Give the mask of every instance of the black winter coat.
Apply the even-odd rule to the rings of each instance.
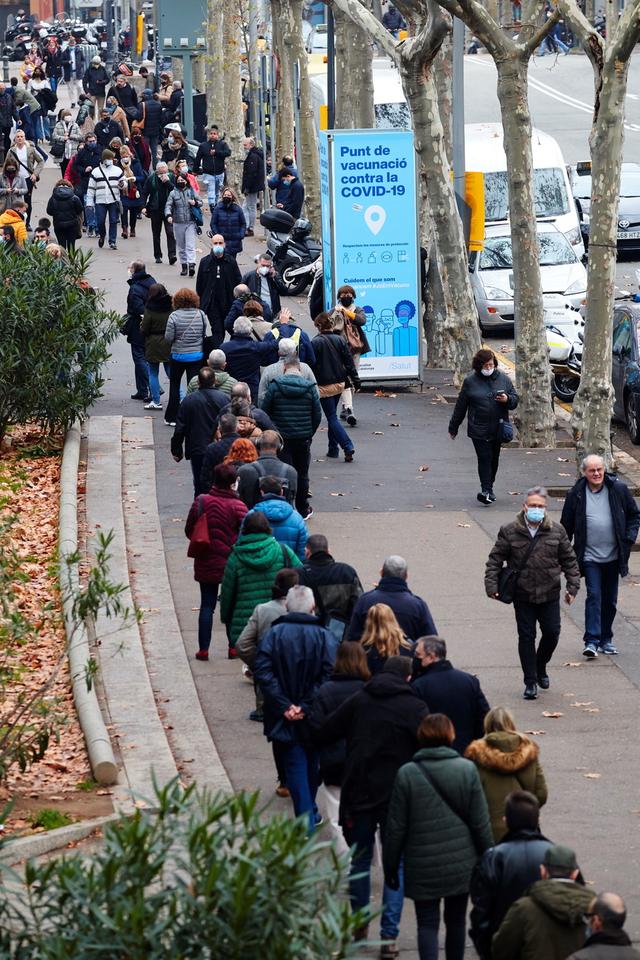
[[[144,125],[143,129],[145,137],[148,139],[152,137],[157,139],[162,129],[162,120],[163,108],[161,103],[151,98],[144,100],[144,107],[143,111],[144,119]]]
[[[241,207],[237,203],[233,203],[228,207],[221,201],[214,207],[211,217],[211,230],[213,234],[219,233],[224,237],[226,252],[231,255],[241,252],[243,248],[242,241],[246,232],[246,221]]]
[[[355,569],[346,563],[336,562],[330,554],[324,551],[317,551],[308,558],[299,572],[299,583],[312,588],[316,604],[316,613],[325,624],[332,614],[348,622],[357,599],[362,593],[362,585]]]
[[[243,165],[243,171],[241,188],[241,192],[245,195],[249,193],[258,193],[264,191],[264,175],[265,171],[264,162],[264,156],[262,150],[255,146],[250,149],[245,158]]]
[[[110,143],[116,136],[124,141],[124,134],[120,124],[110,118],[106,121],[99,120],[96,124],[94,130],[98,144],[103,149],[109,148]]]
[[[608,492],[610,508],[618,547],[618,560],[620,576],[625,577],[628,573],[628,564],[630,551],[637,538],[640,525],[640,512],[634,498],[625,484],[614,475],[606,472],[604,482]],[[574,549],[582,574],[584,574],[584,557],[586,546],[586,477],[581,477],[567,494],[563,508],[560,522],[573,542]]]
[[[200,298],[201,309],[208,315],[214,337],[214,346],[218,346],[224,338],[224,320],[228,313],[234,299],[233,292],[234,287],[241,283],[241,274],[238,266],[234,258],[225,254],[221,257],[217,257],[212,253],[204,257],[199,264],[196,281],[196,291]]]
[[[171,440],[171,454],[182,458],[183,441],[185,445],[185,457],[190,460],[193,455],[204,455],[208,446],[212,442],[220,409],[226,405],[228,398],[221,391],[207,387],[188,394],[180,404],[173,436]]]
[[[13,96],[6,90],[0,96],[0,128],[8,128],[12,126],[12,121],[18,119],[18,115]]]
[[[271,301],[271,308],[272,316],[276,317],[281,308],[280,294],[275,277],[267,276],[267,282],[269,289]],[[248,286],[251,293],[255,294],[257,299],[260,299],[261,282],[262,278],[255,269],[245,274],[241,281]],[[302,356],[301,358],[304,362],[308,362]]]
[[[201,494],[208,493],[213,485],[214,481],[213,473],[216,466],[222,463],[234,441],[240,436],[236,433],[233,433],[209,444],[206,449],[201,469],[196,495]]]
[[[142,187],[141,195],[143,203],[149,213],[162,213],[164,218],[164,210],[169,195],[175,186],[175,179],[172,173],[168,173],[168,180],[162,181],[155,172],[151,172],[147,177]]]
[[[155,279],[145,271],[138,271],[127,281],[129,288],[127,299],[127,314],[138,319],[134,332],[127,337],[128,342],[141,346],[145,346],[145,337],[139,328],[149,294],[149,288],[156,283]]]
[[[83,205],[81,201],[76,195],[72,187],[61,185],[55,187],[47,205],[46,211],[48,215],[52,217],[54,229],[66,231],[79,226],[79,218],[83,212]]]
[[[448,659],[431,663],[414,682],[413,686],[416,692],[428,705],[431,713],[442,713],[449,717],[455,727],[456,737],[452,745],[462,756],[471,741],[484,736],[483,720],[490,707],[482,691],[478,678],[471,674],[454,668]]]
[[[383,673],[369,680],[359,693],[347,700],[318,727],[315,733],[316,742],[321,746],[346,738],[347,748],[344,777],[341,791],[340,818],[341,824],[356,812],[375,811],[385,817],[396,773],[401,766],[409,761],[417,750],[417,729],[428,709],[405,679],[390,673]]]
[[[285,190],[284,196],[282,202],[282,208],[288,213],[296,219],[300,217],[304,201],[305,194],[304,187],[301,181],[296,177]]]
[[[630,938],[623,929],[602,929],[590,935],[581,949],[569,956],[566,960],[640,960],[640,952],[633,948]]]
[[[308,718],[314,697],[321,684],[330,678],[335,657],[335,641],[329,631],[322,627],[316,617],[301,613],[289,613],[275,622],[260,641],[254,664],[254,676],[264,695],[264,732],[268,739],[288,744],[304,742],[309,738],[308,720],[290,721],[284,717],[284,712],[293,704],[300,706]]]
[[[104,66],[103,64],[98,67],[89,66],[83,78],[83,89],[92,96],[104,96],[106,91],[106,87],[109,80],[109,75]]]
[[[113,96],[126,113],[127,108],[133,108],[138,106],[138,98],[137,93],[134,87],[127,83],[121,87],[114,83],[109,89],[107,93],[107,98]]]
[[[326,718],[330,715],[347,700],[362,689],[365,681],[360,678],[347,675],[334,673],[319,689],[314,698],[311,713],[309,720],[312,731],[319,729]],[[322,782],[328,785],[341,786],[344,775],[346,755],[346,740],[340,740],[319,750],[320,774]]]
[[[93,169],[99,165],[101,161],[102,148],[97,142],[94,147],[86,145],[77,151],[74,167],[80,178],[79,190],[83,196],[87,193],[89,178]],[[87,172],[86,167],[92,168]]]
[[[508,411],[517,408],[518,396],[512,383],[507,375],[497,369],[488,377],[474,371],[465,378],[452,414],[449,425],[449,433],[456,436],[463,419],[467,414],[467,434],[472,439],[490,440],[497,437],[500,419],[509,421]],[[505,392],[508,397],[507,403],[500,403],[495,400],[495,394]]]
[[[225,353],[227,360],[226,369],[229,374],[237,380],[247,383],[250,389],[253,403],[257,403],[258,390],[261,366],[266,366],[277,361],[278,357],[277,346],[273,341],[255,341],[250,334],[245,335],[233,334],[230,340],[224,343],[221,348]]]
[[[241,298],[236,298],[233,302],[229,311],[224,321],[224,326],[225,330],[230,336],[233,332],[233,326],[237,318],[243,315],[244,306],[248,299],[246,295]],[[272,322],[272,317],[271,308],[264,301],[258,300],[263,308],[263,315],[262,319],[268,323]]]
[[[345,382],[348,378],[354,386],[359,387],[360,381],[351,352],[346,342],[339,334],[329,333],[321,333],[313,338],[312,343],[316,359],[314,371],[319,386]]]
[[[437,630],[427,605],[423,599],[413,594],[404,579],[397,577],[382,577],[375,589],[364,593],[356,603],[349,628],[349,639],[356,641],[361,639],[368,610],[375,604],[384,603],[391,607],[403,631],[408,638],[415,641],[420,637],[437,635]]]
[[[524,830],[507,833],[499,843],[485,852],[472,873],[470,892],[472,904],[470,936],[481,960],[491,960],[491,937],[498,929],[511,905],[525,893],[529,886],[540,878],[540,868],[545,852],[553,843],[536,830]]]
[[[225,140],[219,139],[216,141],[206,141],[200,144],[196,156],[194,164],[194,172],[197,176],[201,173],[211,175],[219,175],[225,173],[225,161],[231,152],[229,147]]]

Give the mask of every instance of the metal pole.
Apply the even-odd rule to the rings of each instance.
[[[465,29],[464,24],[458,17],[454,17],[453,30],[453,69],[452,92],[452,126],[454,186],[459,208],[463,209],[465,190],[465,151],[464,128],[465,115],[464,108],[464,41]]]
[[[106,23],[107,33],[107,37],[106,62],[113,62],[114,56],[114,0],[104,0],[104,4],[103,17]]]
[[[335,124],[336,88],[335,57],[335,23],[331,5],[327,5],[327,117],[328,129],[334,129]],[[345,91],[341,91],[341,94],[348,95]]]
[[[136,53],[137,33],[137,17],[136,0],[132,0],[129,4],[130,38],[130,58],[133,63],[137,57]]]
[[[183,122],[186,129],[187,138],[194,139],[194,133],[193,94],[191,53],[182,53],[183,69]]]
[[[263,165],[264,181],[264,190],[262,206],[263,210],[271,205],[266,162],[267,156],[266,129],[266,118],[265,113],[267,82],[267,56],[263,54],[260,58],[259,87],[259,113],[260,139],[262,147],[264,161]],[[266,228],[263,228],[263,239],[266,239],[267,233]],[[273,128],[271,128],[271,136],[273,141]],[[273,114],[271,114],[271,123],[273,123]]]
[[[294,124],[295,126],[294,133],[296,156],[296,164],[299,178],[304,181],[303,172],[304,167],[301,147],[300,130],[300,69],[298,61],[294,65]]]
[[[271,169],[274,174],[277,169],[277,125],[278,103],[278,92],[276,86],[276,64],[275,57],[272,55],[269,60],[269,78],[268,93],[269,115],[270,150],[271,154]]]

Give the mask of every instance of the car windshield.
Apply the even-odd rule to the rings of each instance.
[[[568,212],[568,200],[562,170],[558,168],[539,168],[534,170],[534,194],[536,218],[557,216]],[[508,208],[508,187],[506,171],[497,171],[484,174],[485,204],[485,217],[488,222],[500,221],[509,219]]]
[[[576,256],[571,246],[563,235],[558,232],[539,233],[540,255],[539,260],[540,266],[549,266],[576,262]],[[485,245],[480,257],[479,270],[498,270],[511,269],[513,265],[512,245],[510,236],[485,238]]]
[[[620,197],[640,197],[640,172],[626,173],[623,171],[621,176],[620,193]]]

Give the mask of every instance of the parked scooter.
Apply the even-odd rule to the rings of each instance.
[[[547,343],[549,351],[549,360],[553,376],[552,387],[554,395],[563,402],[572,403],[580,383],[581,369],[582,343],[583,335],[580,331],[576,346],[558,328],[552,325],[547,325],[546,330]]]
[[[288,294],[293,296],[301,294],[314,279],[315,271],[314,265],[321,253],[321,244],[310,238],[311,228],[310,222],[303,218],[296,220],[288,213],[278,208],[270,208],[261,213],[260,222],[271,232],[267,243],[279,281]]]

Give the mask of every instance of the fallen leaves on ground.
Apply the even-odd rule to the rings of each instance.
[[[419,472],[428,472],[430,469],[429,465],[422,465],[418,467]]]
[[[600,773],[593,772],[589,772],[582,775],[585,777],[583,778],[595,780],[602,778]]]
[[[559,711],[542,711],[542,717],[555,719],[563,717],[565,715]]]
[[[565,662],[563,665],[567,667],[580,667],[584,666],[584,662],[580,662],[568,661],[570,662]]]
[[[470,528],[471,526],[471,524],[467,523],[458,522],[457,526],[463,528]]]
[[[527,730],[524,732],[528,735],[540,736],[546,734],[546,731],[542,729],[538,729],[538,730],[533,729],[531,730]]]

